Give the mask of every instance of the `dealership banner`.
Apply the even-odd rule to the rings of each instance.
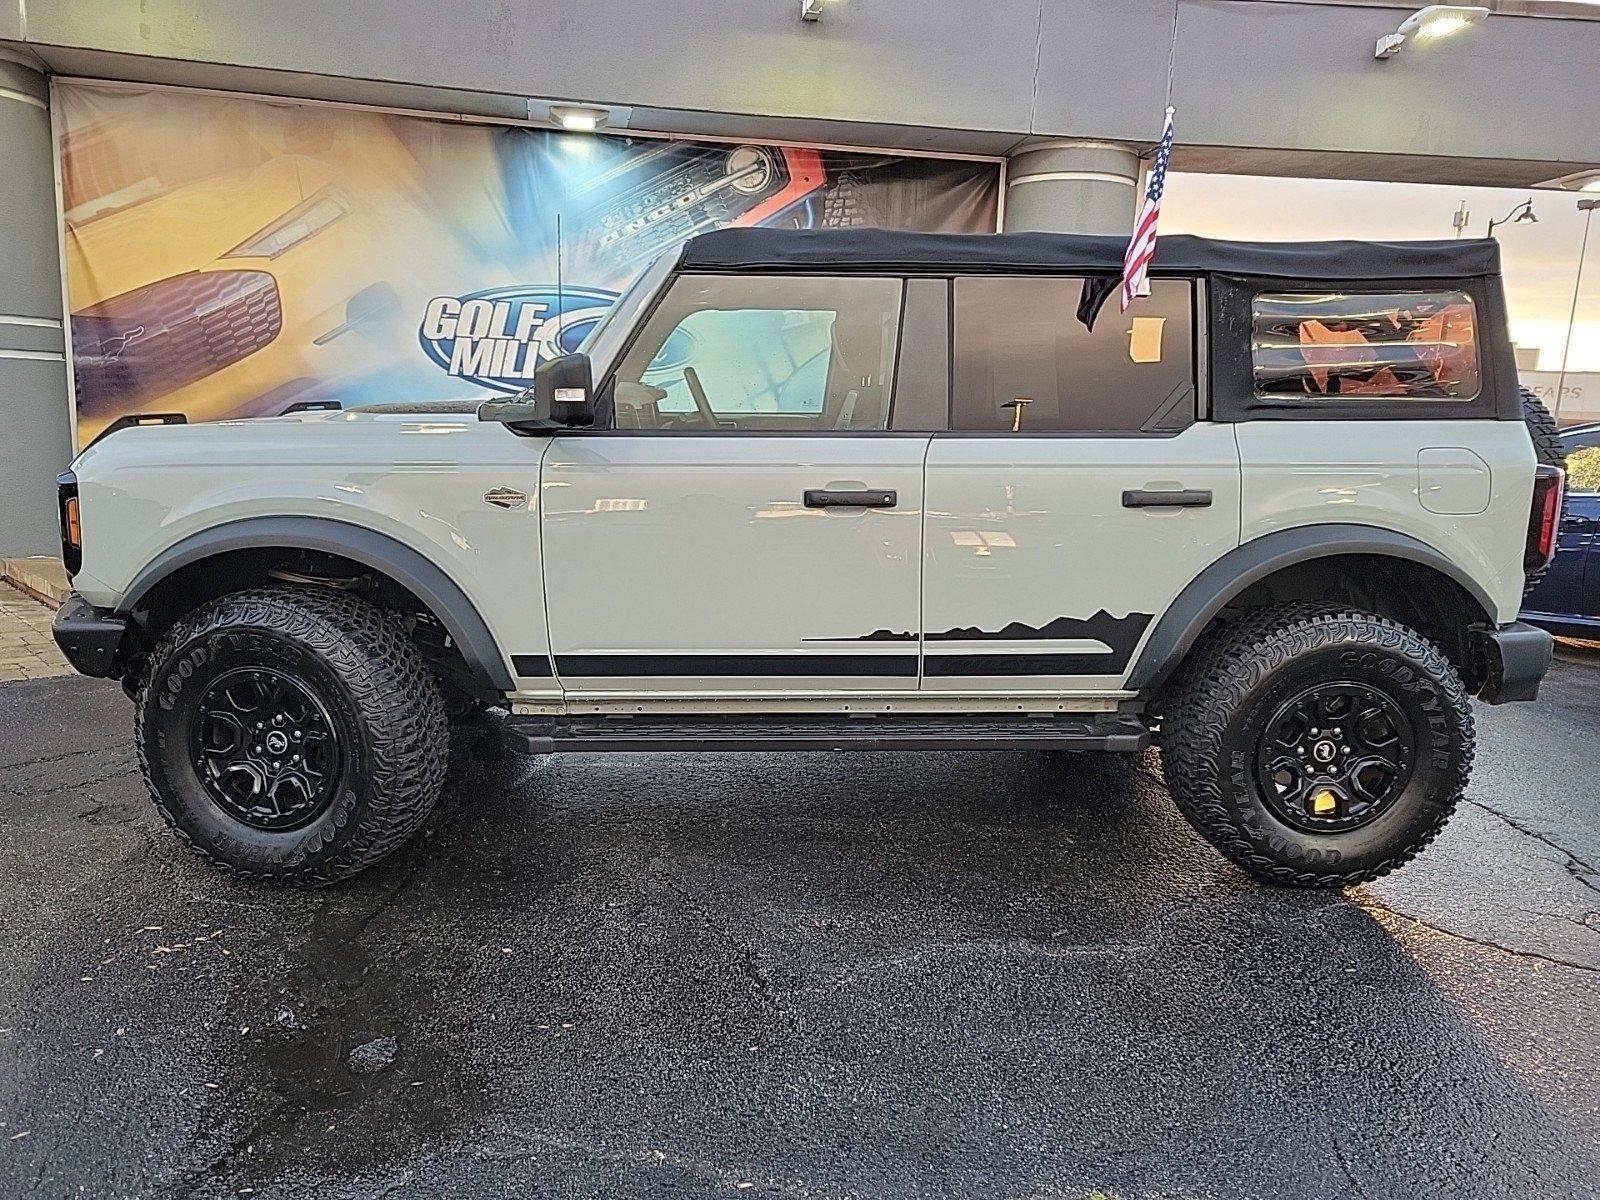
[[[989,163],[765,145],[712,143],[557,132],[167,89],[61,81],[55,88],[80,443],[125,413],[182,412],[194,421],[273,415],[309,401],[366,404],[482,398],[522,390],[538,362],[576,346],[632,278],[659,252],[700,231],[737,224],[802,228],[873,225],[932,231],[994,231],[997,219],[998,167]]]

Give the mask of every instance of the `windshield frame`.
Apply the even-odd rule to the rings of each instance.
[[[654,306],[655,300],[672,277],[681,255],[681,247],[659,254],[620,296],[584,339],[575,352],[588,355],[591,362],[592,376],[597,386],[607,379],[629,343],[640,316]]]

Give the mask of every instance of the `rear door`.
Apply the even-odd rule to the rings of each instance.
[[[1198,379],[1196,283],[1162,278],[1123,315],[1108,303],[1089,329],[1077,315],[1085,284],[1081,278],[959,277],[953,284],[954,352],[949,431],[935,435],[928,456],[923,592],[924,692],[1070,694],[1116,692],[1155,620],[1195,575],[1238,543],[1240,477],[1233,429],[1196,420]]]
[[[917,412],[916,384],[898,398],[892,384],[906,287],[898,277],[679,276],[643,328],[602,395],[615,411],[611,429],[558,435],[544,458],[541,477],[542,546],[550,641],[560,682],[570,698],[802,695],[915,692],[918,685],[918,559],[927,433],[891,430],[889,414]]]

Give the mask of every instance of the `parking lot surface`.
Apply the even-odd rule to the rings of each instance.
[[[1480,710],[1480,755],[1469,801],[1424,858],[1385,881],[1338,895],[1255,886],[1203,845],[1173,811],[1153,758],[1011,754],[577,757],[541,762],[463,747],[431,836],[350,884],[311,895],[233,883],[179,848],[151,806],[134,765],[128,704],[115,686],[71,677],[0,685],[0,1194],[42,1196],[386,1196],[1184,1197],[1591,1196],[1600,1177],[1600,794],[1600,655],[1565,650],[1539,704]]]

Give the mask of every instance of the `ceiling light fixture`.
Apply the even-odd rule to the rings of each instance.
[[[594,132],[607,122],[610,113],[604,109],[578,105],[551,105],[549,109],[551,118],[567,131],[578,132]]]
[[[1412,14],[1403,21],[1396,33],[1384,35],[1377,40],[1374,58],[1386,59],[1398,54],[1411,39],[1422,41],[1434,41],[1456,34],[1482,22],[1489,14],[1490,9],[1480,6],[1438,4],[1425,6]]]
[[[1542,182],[1534,186],[1541,187],[1554,187],[1569,191],[1590,192],[1600,192],[1600,169],[1588,169]]]
[[[819,21],[829,0],[801,0],[801,20],[809,22]]]

